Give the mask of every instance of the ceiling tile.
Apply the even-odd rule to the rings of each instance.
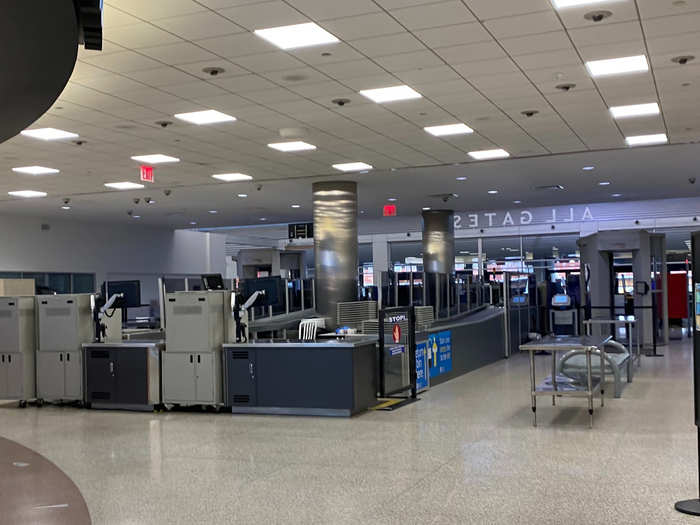
[[[391,14],[404,26],[410,30],[414,30],[459,24],[475,21],[474,17],[461,1],[447,1],[426,5],[422,5],[400,9],[391,10]]]
[[[186,40],[196,40],[238,33],[245,31],[245,29],[237,25],[230,20],[214,12],[204,11],[203,12],[195,13],[184,16],[161,19],[156,22],[157,26],[178,36]]]

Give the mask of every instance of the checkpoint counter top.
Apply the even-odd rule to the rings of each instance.
[[[376,351],[377,338],[372,336],[346,340],[327,339],[314,341],[289,340],[258,340],[245,343],[223,345],[224,373],[224,404],[232,407],[232,413],[292,415],[335,416],[351,416],[365,411],[376,404],[376,376],[377,372]]]

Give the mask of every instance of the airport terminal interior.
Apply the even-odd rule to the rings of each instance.
[[[0,237],[0,525],[273,524],[700,524],[700,152],[700,0],[6,0],[1,2]]]

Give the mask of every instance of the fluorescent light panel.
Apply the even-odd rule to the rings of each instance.
[[[424,130],[430,134],[438,137],[443,136],[455,135],[464,134],[469,134],[475,131],[464,123],[456,123],[458,124],[453,124],[434,126],[425,127]]]
[[[494,149],[492,150],[486,150],[469,152],[468,154],[474,159],[479,160],[485,160],[510,157],[509,153],[502,149]]]
[[[406,85],[395,86],[375,89],[363,90],[359,92],[361,95],[377,103],[384,103],[388,102],[406,100],[422,98],[422,95]]]
[[[333,168],[340,171],[347,172],[367,170],[373,169],[373,166],[370,165],[363,162],[352,162],[346,163],[336,164],[332,165]]]
[[[339,42],[339,39],[313,22],[255,30],[254,33],[258,36],[278,47],[285,50]]]
[[[8,192],[8,195],[16,197],[25,198],[37,198],[46,197],[47,193],[39,191],[27,190],[19,190],[17,191],[12,191]]]
[[[222,174],[215,174],[211,177],[225,182],[236,182],[249,181],[253,179],[253,177],[249,175],[240,173],[226,173]]]
[[[75,138],[79,138],[78,134],[54,128],[38,128],[40,129],[25,130],[21,132],[22,135],[34,138],[48,141]]]
[[[610,111],[614,119],[617,119],[634,117],[656,115],[660,114],[660,109],[658,104],[655,102],[653,103],[641,104],[620,106],[610,107]]]
[[[589,72],[592,77],[599,77],[631,73],[648,71],[649,67],[648,62],[645,55],[639,55],[612,59],[599,60],[586,62],[586,66]]]
[[[315,150],[316,146],[307,143],[302,141],[289,141],[291,142],[274,143],[268,144],[268,147],[283,152],[289,152],[304,151]]]
[[[26,167],[22,167],[12,168],[13,172],[25,174],[36,175],[55,174],[60,172],[60,170],[46,167],[38,166],[28,166]]]
[[[130,182],[116,182],[112,183],[105,183],[104,185],[109,188],[113,189],[122,190],[128,190],[139,189],[144,188],[144,185],[136,183]]]
[[[626,141],[629,146],[635,146],[667,143],[668,141],[667,135],[662,133],[663,134],[657,134],[634,136],[626,137]]]
[[[201,125],[235,121],[235,117],[226,114],[215,110],[205,110],[203,111],[175,114],[174,117],[194,124]]]
[[[147,164],[172,163],[176,162],[180,162],[180,159],[166,155],[160,154],[151,154],[147,155],[133,156],[130,158],[135,161],[140,162]]]

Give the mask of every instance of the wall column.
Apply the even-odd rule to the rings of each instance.
[[[322,316],[331,318],[332,329],[336,325],[337,303],[357,300],[358,258],[357,195],[357,184],[353,182],[319,182],[313,184],[314,245],[316,290],[316,309]]]

